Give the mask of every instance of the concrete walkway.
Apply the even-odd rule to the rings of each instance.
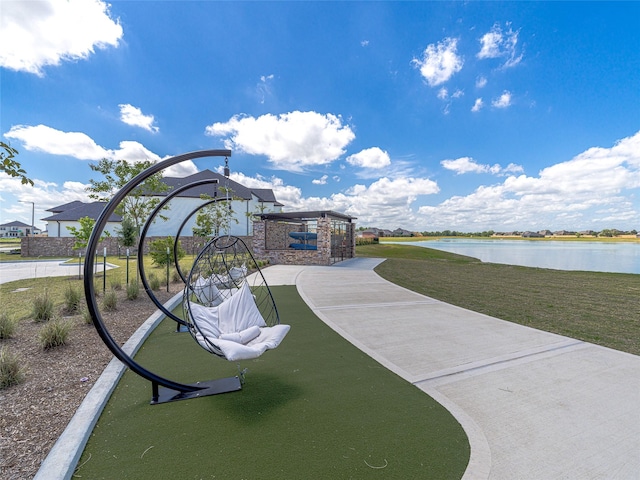
[[[453,306],[412,292],[381,279],[372,269],[383,259],[356,258],[330,267],[287,268],[278,274],[278,266],[268,268],[270,284],[294,281],[301,295],[318,317],[366,353],[443,404],[461,423],[471,440],[471,458],[464,479],[640,479],[640,357],[511,323]]]

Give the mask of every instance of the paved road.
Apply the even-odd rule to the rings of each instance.
[[[24,279],[37,278],[60,276],[77,276],[79,273],[79,268],[77,264],[68,265],[64,264],[65,259],[60,260],[32,261],[0,262],[0,284]],[[116,268],[116,266],[107,263],[107,269]],[[99,264],[96,269],[101,272],[103,268],[102,264]]]

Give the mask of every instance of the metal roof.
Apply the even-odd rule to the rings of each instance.
[[[80,202],[78,206],[74,208],[68,208],[61,212],[42,219],[44,221],[77,221],[81,218],[88,217],[96,220],[102,212],[107,204],[106,202],[100,202],[84,203]],[[122,217],[113,213],[107,221],[114,222],[121,222]]]
[[[261,220],[294,220],[303,221],[314,220],[318,218],[329,218],[343,220],[349,222],[358,218],[337,212],[324,210],[326,211],[314,211],[292,212],[270,213],[265,213],[260,215]]]

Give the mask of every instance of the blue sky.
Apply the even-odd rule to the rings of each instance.
[[[74,200],[87,200],[85,188],[95,175],[88,165],[101,159],[156,160],[195,150],[228,147],[234,152],[230,164],[234,179],[248,186],[272,188],[287,210],[335,210],[358,217],[358,225],[426,231],[441,230],[640,229],[640,2],[296,2],[114,1],[108,4],[97,0],[3,1],[0,7],[0,136],[20,152],[18,158],[36,185],[30,188],[0,172],[0,224],[17,219],[30,224],[33,201],[37,227],[48,208]],[[168,173],[177,176],[221,167],[218,160],[202,160]]]

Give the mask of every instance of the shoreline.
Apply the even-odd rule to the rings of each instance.
[[[412,237],[379,237],[380,244],[386,241],[395,242],[436,241],[434,240],[453,239],[486,240],[507,240],[530,241],[562,241],[615,243],[635,243],[640,244],[640,238],[633,236],[614,237],[568,236],[553,236],[537,238],[536,237],[508,236],[493,236],[489,237],[477,236],[416,236]]]

